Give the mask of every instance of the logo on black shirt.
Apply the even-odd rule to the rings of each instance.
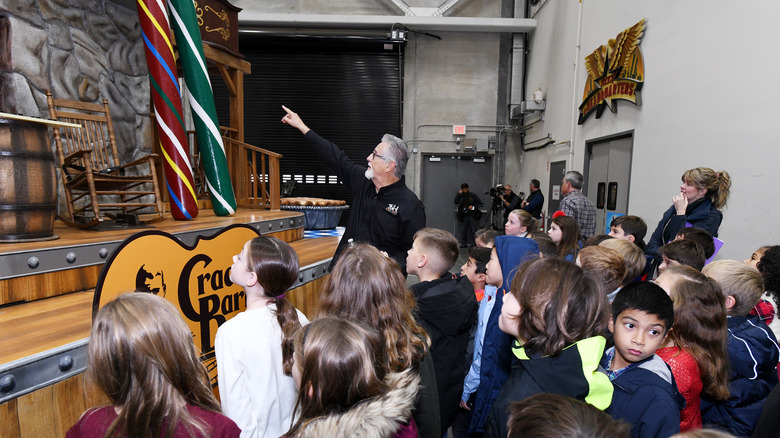
[[[397,205],[393,204],[388,204],[388,205],[385,210],[391,214],[393,215],[397,215],[399,207]]]

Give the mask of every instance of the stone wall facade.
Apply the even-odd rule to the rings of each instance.
[[[108,99],[122,162],[150,153],[152,144],[149,83],[142,36],[136,10],[120,6],[108,0],[0,0],[0,107],[1,111],[49,119],[45,93],[50,88],[55,97],[92,102]]]

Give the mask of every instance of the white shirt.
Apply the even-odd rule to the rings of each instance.
[[[241,438],[279,437],[289,430],[293,420],[293,412],[297,394],[296,386],[292,377],[283,375],[281,346],[282,332],[275,314],[276,304],[240,313],[219,327],[215,340],[215,348],[218,371],[218,380],[221,403],[224,414],[235,422],[242,429]],[[300,321],[303,326],[309,322],[306,316],[296,309]]]

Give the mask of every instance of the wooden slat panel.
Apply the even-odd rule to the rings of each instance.
[[[20,301],[31,301],[94,288],[103,265],[97,265],[56,272],[16,278],[0,281],[0,303],[5,304]]]
[[[19,427],[19,422],[17,408],[18,404],[17,399],[12,399],[0,405],[0,437],[19,437],[21,434]]]
[[[296,288],[286,295],[287,297],[294,307],[295,307],[306,315],[310,319],[314,318],[319,302],[319,295],[326,280],[330,274]]]
[[[21,437],[53,437],[58,436],[55,432],[55,428],[53,394],[52,386],[48,386],[26,395],[17,398],[18,402],[18,414],[20,430]]]
[[[85,400],[84,387],[84,374],[80,374],[58,383],[52,386],[53,394],[54,420],[55,436],[64,436],[67,431],[80,417],[87,407]]]

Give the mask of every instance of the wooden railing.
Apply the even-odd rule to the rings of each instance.
[[[275,210],[280,210],[280,199],[281,179],[279,161],[282,155],[223,135],[223,141],[238,207],[261,208]]]

